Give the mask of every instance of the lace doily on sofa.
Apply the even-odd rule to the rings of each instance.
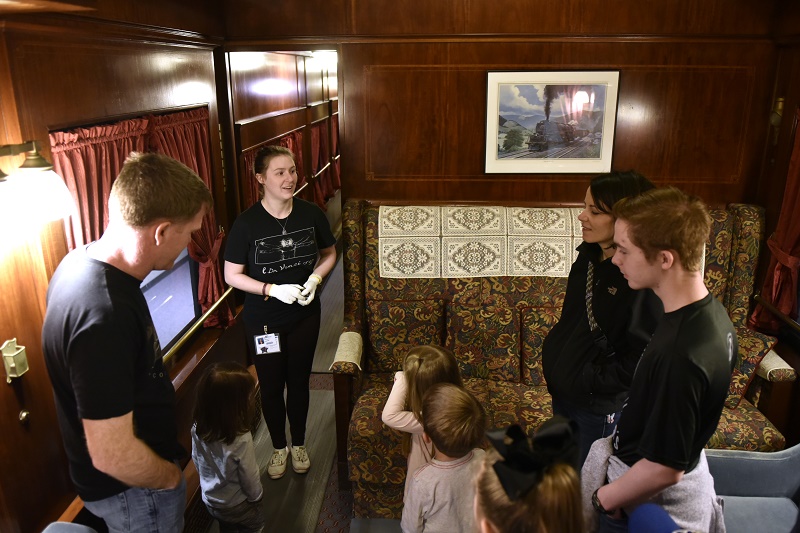
[[[541,276],[566,277],[574,260],[575,249],[581,242],[580,224],[577,219],[580,208],[535,208],[488,206],[379,206],[378,238],[380,276],[389,278],[470,277],[505,276]]]

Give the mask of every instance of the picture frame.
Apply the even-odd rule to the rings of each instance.
[[[496,71],[487,75],[486,173],[601,173],[610,171],[617,106],[619,71],[524,71],[520,72]]]

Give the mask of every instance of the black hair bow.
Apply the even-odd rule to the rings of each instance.
[[[534,435],[531,443],[519,425],[512,425],[506,430],[487,431],[487,438],[502,457],[502,461],[496,461],[493,467],[506,493],[511,500],[516,500],[522,497],[538,483],[547,469],[552,465],[559,463],[567,463],[578,469],[579,455],[577,439],[578,428],[576,423],[565,418],[556,416],[545,422]]]

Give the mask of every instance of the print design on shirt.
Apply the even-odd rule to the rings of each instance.
[[[255,265],[271,265],[262,267],[262,274],[274,273],[305,264],[313,264],[317,256],[317,247],[314,238],[314,229],[311,227],[287,233],[286,235],[277,235],[255,240]]]
[[[728,354],[728,360],[729,364],[731,364],[733,360],[734,356],[733,341],[733,337],[731,333],[729,331],[726,338],[727,342]]]

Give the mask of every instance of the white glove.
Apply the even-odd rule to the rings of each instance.
[[[303,290],[303,286],[296,284],[272,284],[269,290],[269,296],[277,299],[287,304],[291,304],[301,298],[301,291]]]
[[[308,279],[305,283],[302,290],[300,298],[298,298],[298,303],[304,306],[310,304],[314,299],[317,286],[321,283],[321,277],[315,274],[311,274]]]

